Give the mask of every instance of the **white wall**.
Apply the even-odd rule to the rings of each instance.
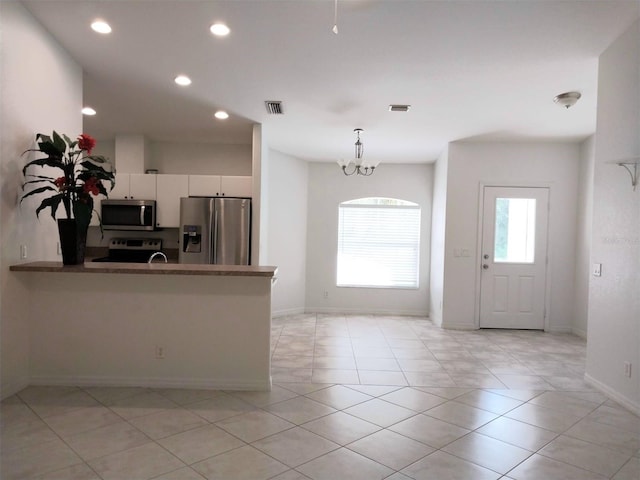
[[[269,235],[266,264],[278,266],[277,281],[273,288],[272,308],[274,315],[282,315],[305,312],[305,289],[307,221],[308,168],[306,162],[276,151],[270,150],[269,157],[268,195],[269,199],[268,229]]]
[[[593,177],[594,169],[595,137],[591,136],[581,144],[580,156],[578,206],[577,218],[576,257],[574,315],[572,330],[574,334],[586,339],[588,327],[588,300],[589,280],[591,273],[590,255],[593,207]]]
[[[435,165],[433,188],[433,209],[432,216],[431,249],[430,255],[431,259],[430,286],[430,310],[429,317],[435,325],[441,326],[444,294],[445,238],[446,217],[447,207],[446,203],[447,197],[448,147],[440,156]]]
[[[194,174],[229,175],[252,175],[252,165],[251,158],[252,148],[250,143],[245,145],[177,143],[150,141],[150,156],[145,168],[153,168],[158,169],[160,173],[175,174],[181,174],[185,173]]]
[[[429,256],[431,235],[430,228],[431,223],[433,172],[433,165],[401,165],[381,164],[371,177],[345,177],[336,164],[309,163],[309,180],[306,282],[306,311],[319,312],[358,312],[427,315],[429,310]],[[338,207],[341,202],[358,198],[377,196],[397,198],[417,203],[422,207],[419,290],[404,289],[340,288],[336,287],[337,236],[338,232]],[[326,290],[328,298],[323,297]]]
[[[549,241],[548,245],[550,293],[548,316],[548,331],[571,331],[573,315],[575,259],[576,220],[580,149],[578,144],[552,143],[506,143],[456,142],[449,145],[446,215],[443,328],[478,328],[478,305],[480,255],[478,245],[479,202],[482,184],[517,186],[549,186],[550,192]],[[470,257],[454,257],[454,249],[468,248],[472,253]]]
[[[27,148],[33,148],[36,132],[51,134],[53,130],[73,136],[83,133],[80,110],[82,105],[82,70],[28,12],[19,2],[3,0],[0,4],[1,60],[0,83],[1,87],[0,214],[0,254],[1,392],[3,398],[16,392],[27,384],[29,376],[29,329],[27,307],[31,299],[24,283],[8,269],[9,265],[19,263],[19,244],[27,245],[28,259],[56,260],[57,226],[48,213],[43,213],[39,221],[34,214],[38,201],[25,201],[20,209],[19,203],[20,187],[23,181],[21,170],[28,158],[20,155]]]
[[[601,55],[599,66],[597,129],[595,137],[595,160],[593,200],[593,227],[591,249],[591,262],[602,264],[602,277],[590,277],[589,298],[589,320],[586,378],[640,415],[640,187],[632,190],[629,174],[621,167],[607,162],[640,155],[640,23],[638,20]],[[631,378],[624,375],[624,361],[633,364]]]
[[[252,147],[250,143],[245,145],[182,143],[173,142],[147,141],[146,159],[143,168],[138,171],[128,173],[144,173],[144,169],[157,169],[160,173],[171,174],[233,175],[252,175]],[[128,171],[118,165],[114,140],[99,140],[95,150],[95,154],[104,156],[110,159],[121,174]]]

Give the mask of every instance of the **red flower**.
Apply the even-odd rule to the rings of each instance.
[[[86,151],[88,155],[91,155],[91,151],[92,151],[96,144],[96,140],[88,134],[82,134],[77,138],[78,142],[79,149]]]
[[[66,189],[66,178],[63,176],[58,178],[54,181],[54,183],[59,190],[62,191]]]
[[[83,186],[83,191],[86,193],[90,193],[94,195],[95,196],[97,196],[100,192],[98,187],[99,181],[96,177],[89,177],[85,182]]]

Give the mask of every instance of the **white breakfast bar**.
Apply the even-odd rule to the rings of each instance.
[[[270,365],[271,291],[277,267],[163,264],[91,263],[75,266],[64,266],[59,262],[33,262],[9,267],[30,291],[29,321],[30,327],[30,384],[63,385],[92,385],[267,390],[271,388]]]

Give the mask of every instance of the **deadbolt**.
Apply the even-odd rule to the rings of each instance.
[[[484,254],[483,257],[485,259],[489,259],[489,254]]]

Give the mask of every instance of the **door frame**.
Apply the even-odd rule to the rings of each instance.
[[[526,188],[548,188],[548,221],[546,241],[547,243],[547,262],[545,270],[545,281],[544,332],[550,331],[550,326],[549,322],[551,315],[551,290],[550,273],[553,262],[553,249],[550,240],[551,236],[552,218],[552,203],[553,193],[552,182],[513,182],[479,181],[476,242],[475,289],[474,322],[475,329],[480,329],[481,284],[482,242],[484,214],[484,197],[485,187]]]

